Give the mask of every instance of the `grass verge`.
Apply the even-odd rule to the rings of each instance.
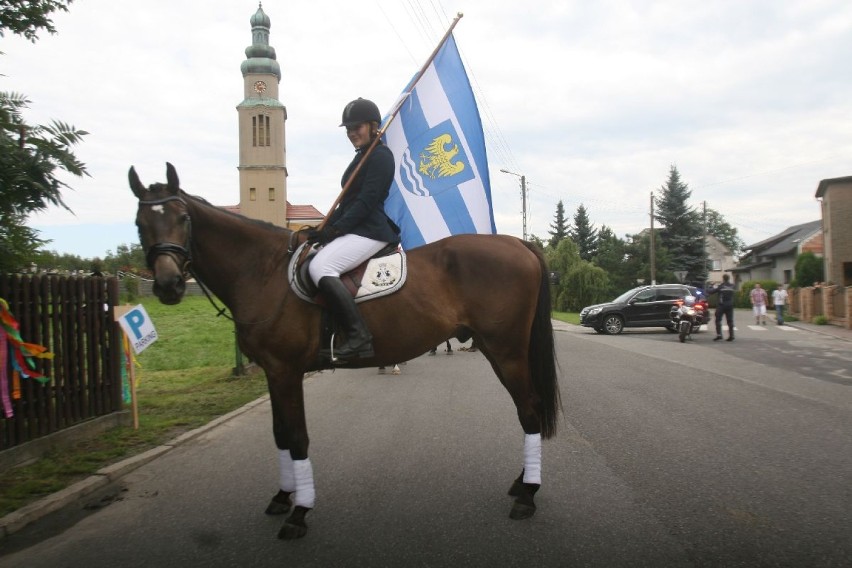
[[[115,428],[93,439],[84,439],[45,455],[33,463],[4,472],[0,478],[0,517],[72,484],[104,467],[162,444],[187,431],[194,429],[267,393],[265,377],[261,371],[238,377],[232,376],[236,355],[233,323],[223,318],[217,318],[205,297],[187,297],[178,306],[162,306],[156,299],[146,298],[141,301],[157,329],[159,340],[138,356],[137,379],[137,395],[140,427],[137,431],[130,427]]]

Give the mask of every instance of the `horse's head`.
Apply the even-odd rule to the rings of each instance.
[[[149,269],[154,272],[153,292],[163,304],[176,304],[180,302],[185,291],[187,273],[190,261],[190,232],[191,228],[187,205],[181,190],[175,168],[167,162],[167,184],[157,183],[145,188],[132,166],[129,171],[130,188],[139,200],[136,221],[140,239]]]

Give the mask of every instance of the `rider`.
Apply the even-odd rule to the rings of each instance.
[[[343,174],[342,182],[344,186],[360,162],[364,160],[363,165],[321,230],[309,232],[308,238],[322,246],[309,266],[310,276],[324,296],[333,315],[342,323],[347,341],[334,350],[334,356],[341,359],[368,358],[374,355],[371,335],[349,291],[340,279],[340,275],[354,268],[391,243],[399,243],[399,228],[385,215],[384,206],[394,176],[395,162],[392,151],[379,140],[365,159],[366,151],[377,137],[381,116],[378,106],[370,100],[359,98],[347,104],[343,110],[341,126],[346,128],[347,136],[355,148],[356,155]],[[331,353],[324,349],[320,354],[327,357]]]
[[[715,316],[715,324],[717,334],[713,341],[717,341],[723,339],[722,332],[722,316],[726,318],[729,334],[727,341],[734,341],[734,324],[733,320],[734,300],[735,286],[730,281],[730,275],[724,274],[722,283],[717,286],[709,288],[706,292],[707,295],[718,293],[718,301]]]

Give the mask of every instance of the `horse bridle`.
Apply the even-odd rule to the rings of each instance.
[[[186,244],[182,245],[170,242],[164,242],[156,243],[150,246],[146,254],[146,263],[149,269],[154,270],[154,263],[157,257],[164,254],[168,255],[174,259],[181,270],[184,277],[192,274],[191,265],[192,260],[191,249],[191,218],[187,215],[187,231]],[[166,203],[170,201],[178,201],[187,206],[186,201],[180,196],[174,195],[163,198],[154,200],[139,200],[140,205],[158,205]],[[182,257],[183,263],[177,262]]]

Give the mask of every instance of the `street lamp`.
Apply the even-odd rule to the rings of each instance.
[[[525,176],[505,169],[500,169],[501,172],[519,177],[521,186],[522,208],[522,230],[523,240],[527,241],[527,193]]]

